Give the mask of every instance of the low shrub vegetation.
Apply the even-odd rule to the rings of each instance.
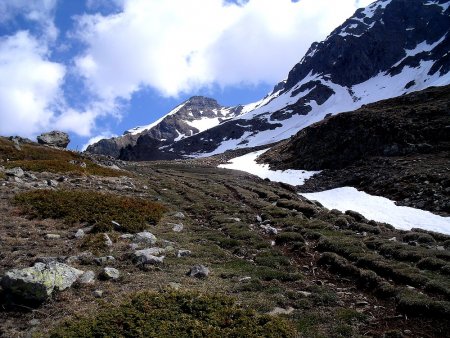
[[[233,300],[227,297],[218,295],[202,295],[197,293],[183,292],[143,292],[133,296],[127,301],[116,307],[105,308],[93,317],[86,317],[64,323],[61,327],[52,332],[50,336],[54,338],[61,337],[264,337],[295,337],[296,331],[289,322],[276,317],[265,315],[260,315],[251,310],[242,308],[236,305]]]
[[[15,203],[22,208],[24,212],[34,217],[43,219],[48,218],[59,219],[63,219],[66,224],[71,225],[79,223],[86,223],[94,226],[94,232],[108,231],[113,229],[114,225],[112,220],[120,224],[119,230],[130,232],[136,232],[141,231],[147,228],[149,224],[156,224],[166,211],[166,207],[158,203],[148,201],[136,198],[115,196],[111,194],[105,194],[87,190],[79,190],[75,191],[63,190],[56,191],[48,190],[35,190],[16,195],[14,199]]]

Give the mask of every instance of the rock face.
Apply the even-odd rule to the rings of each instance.
[[[37,140],[39,144],[47,145],[52,146],[63,148],[66,148],[70,142],[70,140],[68,134],[60,131],[51,131],[53,132],[44,133],[37,137]]]
[[[55,262],[51,262],[47,264],[41,263],[37,263],[32,267],[21,269],[16,269],[6,272],[1,281],[1,284],[5,292],[21,299],[32,301],[42,302],[49,298],[54,291],[61,291],[70,287],[84,272],[62,263]]]
[[[337,28],[322,42],[312,44],[307,53],[289,73],[287,79],[276,85],[273,91],[260,101],[246,106],[240,106],[219,110],[227,113],[220,123],[208,125],[206,130],[191,128],[195,123],[188,119],[200,117],[200,121],[204,121],[202,115],[206,108],[219,109],[211,99],[194,98],[177,107],[164,118],[139,136],[135,143],[122,148],[120,158],[127,160],[169,159],[198,154],[206,155],[231,149],[268,145],[289,138],[302,129],[331,115],[360,108],[362,105],[420,90],[436,85],[450,84],[450,58],[448,52],[450,48],[450,26],[448,0],[378,0],[363,9],[357,10],[354,15]],[[193,106],[198,108],[189,110]]]

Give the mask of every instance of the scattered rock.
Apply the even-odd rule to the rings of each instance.
[[[103,295],[103,291],[101,290],[94,290],[93,293],[94,297],[99,298],[101,298]]]
[[[175,290],[179,290],[181,288],[181,284],[180,283],[170,282],[169,281],[168,286],[171,288]]]
[[[185,215],[181,212],[176,212],[173,216],[173,217],[181,219],[184,219],[185,217]]]
[[[25,177],[30,179],[32,180],[36,180],[38,179],[34,174],[27,172],[25,172],[24,175]]]
[[[5,174],[8,176],[10,176],[20,178],[24,176],[24,172],[20,167],[16,167],[14,168],[5,170]]]
[[[303,291],[298,291],[299,294],[305,297],[309,297],[313,294],[311,292]]]
[[[87,251],[84,251],[86,252],[83,252],[77,256],[76,256],[80,264],[85,265],[90,265],[94,263],[95,257],[91,252]]]
[[[111,222],[116,230],[120,230],[122,227],[119,223],[115,221],[111,221]]]
[[[278,234],[278,230],[275,228],[269,225],[263,225],[263,224],[259,226],[263,229],[264,229],[265,233],[269,235],[276,235]]]
[[[1,284],[5,292],[22,299],[41,302],[49,298],[53,291],[61,291],[70,287],[84,272],[62,263],[55,262],[51,262],[47,264],[41,263],[37,263],[32,267],[21,269],[15,269],[8,271],[2,279]]]
[[[39,320],[35,318],[36,319],[33,319],[28,322],[30,326],[36,326],[40,325],[41,321],[40,323],[40,320]]]
[[[143,232],[142,232],[135,234],[133,241],[133,242],[142,244],[147,245],[153,245],[156,243],[157,239],[152,233],[145,231]]]
[[[170,225],[173,225],[172,230],[175,232],[180,232],[184,229],[184,225],[182,223],[178,224],[171,224],[170,222]]]
[[[100,276],[102,279],[109,280],[116,280],[120,277],[120,273],[119,270],[116,269],[111,267],[105,267],[100,274]]]
[[[38,136],[37,139],[38,143],[40,144],[59,147],[62,148],[66,148],[70,141],[68,134],[60,131],[51,131],[53,132],[44,133]]]
[[[188,276],[198,278],[205,278],[209,276],[210,270],[206,267],[202,265],[194,265],[189,271],[187,274]]]
[[[106,234],[102,234],[104,235],[105,244],[106,246],[110,247],[114,244],[113,243],[112,241],[108,235],[109,234],[104,233]]]
[[[85,235],[85,234],[84,230],[80,229],[79,228],[75,234],[74,233],[74,238],[75,238],[79,239],[84,237]]]
[[[275,307],[275,308],[267,314],[272,315],[276,315],[285,314],[287,315],[293,312],[295,308],[289,307],[286,309],[278,307]]]
[[[130,239],[134,238],[134,235],[132,234],[124,234],[119,237],[122,239]]]
[[[189,250],[178,250],[177,252],[177,256],[178,258],[190,256],[191,255],[191,251]]]
[[[92,271],[90,270],[85,272],[79,277],[78,282],[82,284],[91,284],[95,282],[95,273]]]
[[[94,259],[94,261],[97,265],[101,266],[102,265],[109,264],[115,262],[115,258],[112,256],[101,256],[103,257],[98,257]]]
[[[397,238],[395,237],[391,237],[393,238],[388,239],[388,241],[395,242],[397,241]]]
[[[48,186],[52,187],[56,187],[55,188],[58,186],[58,182],[54,180],[47,180],[46,182]]]
[[[46,234],[45,237],[47,239],[60,239],[61,237],[61,235],[57,234]]]
[[[260,215],[256,215],[256,218],[257,222],[261,223],[263,221],[261,216]]]
[[[163,263],[165,256],[156,256],[159,255],[165,252],[165,249],[159,248],[150,248],[148,249],[138,250],[134,252],[134,261],[138,264],[146,265],[147,264],[154,265]]]

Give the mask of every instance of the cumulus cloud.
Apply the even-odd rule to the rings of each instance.
[[[369,4],[370,0],[303,0],[295,2],[288,0],[255,0],[228,2],[220,0],[174,0],[168,1],[146,0],[122,0],[122,10],[113,15],[83,15],[79,20],[78,36],[87,46],[85,53],[77,58],[76,65],[79,74],[84,77],[89,88],[105,101],[120,98],[129,99],[135,92],[147,86],[157,89],[162,95],[173,96],[194,91],[199,88],[215,84],[222,86],[265,83],[273,84],[283,78],[295,63],[299,61],[311,43],[321,39],[353,13],[357,7]]]
[[[53,18],[57,3],[57,0],[2,0],[0,3],[0,23],[5,24],[14,21],[19,17],[34,23],[39,27],[42,32],[42,38],[46,39],[49,41],[54,41],[58,35],[58,30],[55,25]]]

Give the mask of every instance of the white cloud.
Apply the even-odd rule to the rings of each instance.
[[[294,64],[299,61],[313,41],[321,40],[355,11],[358,6],[368,5],[369,0],[302,0],[295,3],[290,0],[250,0],[237,5],[218,0],[173,0],[169,1],[147,0],[123,0],[123,10],[117,14],[107,16],[87,15],[80,17],[79,38],[87,44],[87,50],[76,61],[76,66],[91,90],[104,100],[113,100],[117,98],[130,99],[131,95],[143,87],[150,86],[167,96],[176,96],[182,92],[188,93],[201,87],[216,84],[224,86],[265,83],[273,84],[285,77]]]
[[[54,23],[54,14],[58,0],[2,0],[0,3],[0,23],[5,24],[15,20],[20,16],[25,19],[36,24],[41,29],[43,38],[49,41],[55,41],[58,35],[58,30]]]
[[[95,127],[95,121],[98,116],[103,115],[110,111],[114,112],[111,106],[99,105],[91,105],[90,109],[85,111],[76,111],[66,106],[62,89],[66,72],[66,66],[48,60],[48,48],[24,30],[13,35],[0,38],[0,135],[19,135],[29,137],[33,137],[42,132],[57,129],[72,132],[82,136],[90,136],[92,131]]]

